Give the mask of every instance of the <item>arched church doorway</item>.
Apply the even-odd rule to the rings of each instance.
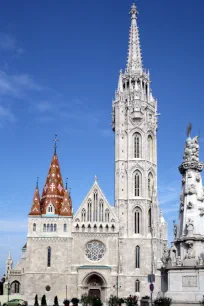
[[[84,284],[86,289],[86,292],[89,296],[96,297],[100,298],[102,302],[105,302],[106,294],[106,286],[107,288],[106,282],[102,275],[99,274],[95,272],[86,276],[84,280]]]

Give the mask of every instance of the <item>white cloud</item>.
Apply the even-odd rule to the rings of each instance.
[[[17,74],[13,75],[5,73],[4,71],[0,71],[0,95],[5,96],[11,96],[16,98],[20,98],[26,95],[26,91],[31,90],[39,91],[43,88],[41,86],[34,82],[30,75],[26,74]]]
[[[6,121],[10,122],[11,123],[15,122],[16,120],[16,118],[14,114],[8,109],[0,105],[0,124]]]
[[[7,51],[12,51],[17,56],[19,56],[25,53],[25,51],[22,47],[21,48],[17,42],[16,38],[12,35],[5,33],[0,33],[0,50]]]

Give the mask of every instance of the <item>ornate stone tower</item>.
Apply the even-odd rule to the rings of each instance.
[[[127,294],[134,291],[148,293],[147,275],[153,272],[157,274],[157,268],[161,258],[162,250],[167,241],[166,232],[166,224],[158,206],[157,193],[157,153],[156,149],[157,113],[157,101],[153,98],[150,87],[150,74],[143,68],[138,27],[137,24],[137,13],[136,5],[133,4],[130,11],[131,19],[127,65],[124,73],[120,70],[118,86],[112,106],[112,127],[115,134],[115,205],[120,223],[120,266],[121,282],[127,273],[133,279],[128,278],[129,284],[129,291],[127,288]],[[135,282],[137,281],[142,284],[139,289]],[[159,284],[156,288],[160,288]]]
[[[7,280],[9,276],[13,266],[13,262],[11,257],[10,250],[8,256],[6,263],[6,278]]]
[[[204,215],[204,191],[202,183],[201,171],[203,170],[203,163],[200,162],[199,157],[199,149],[198,136],[191,138],[190,133],[191,127],[189,126],[188,131],[188,135],[185,146],[183,161],[179,169],[182,176],[182,188],[180,198],[180,204],[178,225],[174,224],[174,240],[169,251],[164,253],[163,261],[164,261],[166,270],[168,273],[168,290],[167,295],[177,301],[182,301],[182,305],[195,305],[201,301],[204,294],[204,285],[203,281],[204,277],[204,225],[203,221]]]

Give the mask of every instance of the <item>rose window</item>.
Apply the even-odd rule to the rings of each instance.
[[[89,260],[94,261],[98,261],[103,258],[105,251],[105,246],[102,242],[96,241],[90,241],[92,242],[88,242],[86,246],[85,253]]]

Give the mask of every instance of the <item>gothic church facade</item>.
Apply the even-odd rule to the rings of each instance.
[[[158,204],[157,189],[157,100],[152,96],[150,77],[149,73],[143,68],[137,20],[137,10],[134,3],[130,10],[131,21],[127,65],[125,71],[120,70],[118,85],[112,107],[112,128],[115,134],[115,202],[113,207],[109,204],[96,178],[91,188],[76,213],[73,213],[72,202],[67,186],[64,187],[56,147],[52,159],[41,197],[37,185],[35,191],[31,209],[28,218],[28,230],[27,241],[22,250],[22,259],[13,269],[11,256],[7,259],[5,289],[9,282],[11,286],[11,294],[20,293],[25,300],[32,303],[36,294],[40,297],[45,293],[48,301],[53,302],[53,298],[57,295],[60,301],[64,300],[67,291],[68,297],[81,297],[82,294],[99,295],[104,303],[111,294],[121,297],[136,294],[140,296],[149,295],[148,274],[155,273],[155,296],[161,290],[161,274],[159,270],[162,264],[161,260],[163,251],[167,246],[167,227]]]

